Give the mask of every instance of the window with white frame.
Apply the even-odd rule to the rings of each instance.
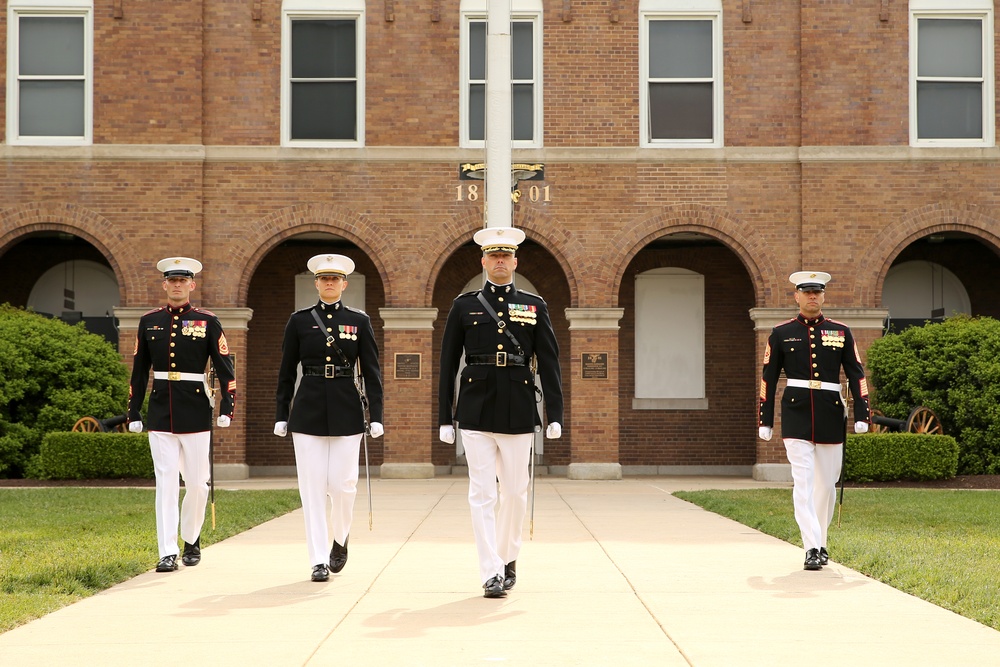
[[[721,0],[688,0],[680,3],[673,0],[640,0],[640,108],[641,146],[721,147],[723,143],[722,15]]]
[[[89,145],[92,141],[92,94],[93,86],[92,63],[93,57],[92,20],[93,8],[91,0],[62,0],[58,1],[22,0],[8,5],[7,140],[9,144],[32,145]]]
[[[992,0],[910,0],[910,140],[914,146],[992,146],[994,142],[993,25]]]
[[[542,147],[541,55],[542,51],[542,2],[538,0],[511,0],[511,13],[512,146],[518,148]],[[484,145],[486,126],[485,112],[487,47],[487,0],[462,0],[461,50],[460,145],[464,147],[479,147]]]
[[[281,135],[282,145],[301,146],[364,146],[364,93],[365,25],[363,0],[284,0],[282,7],[282,80]]]

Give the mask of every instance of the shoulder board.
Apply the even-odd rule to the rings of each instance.
[[[364,311],[360,309],[344,305],[344,309],[351,312],[363,315],[367,317],[367,313]]]
[[[828,323],[845,328],[848,328],[846,324],[842,322],[828,318],[827,317],[824,323]]]
[[[294,311],[294,313],[305,313],[313,309],[315,305],[311,305],[304,308],[297,310]]]
[[[160,306],[162,307],[155,308],[143,313],[143,316],[149,315],[158,312],[162,311],[166,309],[166,306]]]
[[[214,317],[218,317],[214,313],[204,308],[192,307],[192,312],[195,312],[203,314]]]
[[[482,291],[478,289],[477,290],[473,290],[465,293],[460,294],[456,299],[466,297],[472,296],[473,297],[477,295],[477,294]]]
[[[519,295],[524,295],[536,298],[545,301],[540,295],[533,293],[529,291],[518,288],[516,293]]]
[[[787,325],[792,323],[797,322],[797,318],[790,318],[788,319],[783,321],[777,324],[776,324],[774,328],[776,328]]]

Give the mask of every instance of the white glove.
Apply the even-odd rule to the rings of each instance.
[[[758,435],[759,433],[759,438],[766,441],[770,441],[772,437],[772,427],[764,426],[759,426]]]
[[[854,423],[854,430],[856,434],[863,434],[868,432],[869,426],[867,422],[859,421]]]
[[[143,429],[143,425],[141,421],[133,421],[128,424],[128,430],[133,433],[141,433]]]
[[[384,434],[384,428],[382,424],[378,422],[372,422],[370,425],[370,434],[373,438],[377,438]]]
[[[439,429],[439,439],[443,442],[450,444],[454,444],[456,436],[454,425],[441,425]]]
[[[561,425],[557,422],[551,422],[546,429],[546,438],[551,439],[558,439],[561,435]]]
[[[287,434],[287,422],[283,421],[279,422],[276,422],[274,426],[273,433],[280,437],[285,437]]]
[[[222,428],[226,428],[230,426],[231,422],[231,418],[226,415],[220,415],[217,419],[217,426]]]

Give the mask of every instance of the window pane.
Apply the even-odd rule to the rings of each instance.
[[[713,76],[712,57],[712,22],[708,20],[658,20],[649,22],[649,77],[654,78],[709,78]]]
[[[486,23],[475,21],[470,23],[469,75],[471,80],[486,80]]]
[[[651,139],[713,139],[713,85],[709,83],[669,83],[667,84],[651,84],[649,92],[649,110]]]
[[[332,82],[328,83],[293,83],[291,90],[291,138],[300,140],[307,139],[318,139],[356,140],[356,84],[352,82]]]
[[[356,74],[356,41],[354,20],[312,20],[308,21],[292,21],[292,78],[354,78]]]
[[[81,76],[84,74],[84,19],[80,17],[20,17],[19,52],[19,74],[23,76],[44,75]]]
[[[982,85],[977,83],[917,82],[917,101],[918,135],[920,139],[979,139],[983,138],[982,99]]]
[[[534,76],[533,67],[533,24],[529,22],[513,22],[512,27],[512,78],[516,80],[533,80]]]
[[[982,21],[976,20],[919,19],[918,24],[918,77],[982,77]]]
[[[533,140],[533,121],[534,117],[533,94],[533,85],[525,84],[518,84],[513,87],[512,134],[512,140]]]
[[[20,105],[19,112],[19,136],[53,136],[80,137],[84,136],[85,87],[83,81],[22,81],[19,88]]]
[[[481,84],[475,84],[470,86],[469,110],[469,140],[482,141],[485,136],[485,85]]]

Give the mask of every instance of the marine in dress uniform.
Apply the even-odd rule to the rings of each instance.
[[[483,289],[462,294],[453,301],[442,340],[439,404],[440,440],[454,444],[456,420],[461,431],[469,469],[469,500],[485,598],[504,597],[516,581],[516,562],[522,542],[522,528],[527,506],[530,454],[536,426],[540,426],[537,410],[532,357],[536,358],[549,423],[545,433],[548,438],[559,438],[563,416],[563,401],[558,347],[545,301],[537,295],[515,288],[512,275],[518,264],[514,254],[525,233],[510,227],[482,229],[473,238],[483,249],[482,261],[488,279]],[[457,407],[453,410],[456,388],[456,378],[464,352],[465,367],[458,382]],[[497,480],[499,480],[499,513],[493,514],[497,503]]]
[[[200,539],[209,494],[211,425],[213,410],[206,375],[207,362],[210,358],[220,382],[221,406],[217,426],[228,427],[234,414],[236,385],[234,368],[223,329],[216,315],[209,311],[191,306],[189,295],[197,287],[193,277],[203,269],[199,260],[174,256],[159,261],[156,268],[163,272],[163,287],[167,294],[168,305],[147,312],[140,318],[135,345],[128,405],[129,431],[142,432],[141,412],[151,368],[154,374],[146,419],[156,481],[155,503],[159,557],[156,572],[170,572],[178,569],[178,520],[184,545],[182,561],[189,566],[197,565],[201,560]],[[186,493],[178,513],[179,473],[184,478]]]
[[[776,389],[780,373],[784,371],[787,381],[781,403],[782,437],[792,472],[794,513],[806,552],[804,569],[817,570],[828,562],[827,532],[835,510],[836,484],[841,472],[848,413],[841,390],[840,371],[844,371],[854,401],[855,433],[867,433],[870,417],[868,390],[861,359],[851,331],[845,324],[825,317],[821,312],[826,285],[832,277],[825,272],[799,271],[788,278],[795,287],[795,300],[801,310],[796,317],[773,328],[765,350],[759,396],[759,437],[770,441],[774,419]]]
[[[305,522],[307,547],[314,581],[328,581],[330,571],[337,573],[345,567],[359,471],[359,450],[366,428],[366,420],[358,388],[355,383],[355,373],[360,374],[369,406],[370,434],[377,438],[383,434],[383,393],[378,349],[370,319],[365,312],[342,305],[341,296],[356,265],[349,257],[333,254],[313,256],[306,264],[314,276],[320,300],[314,305],[293,313],[285,328],[276,395],[276,419],[274,434],[283,437],[291,430],[296,463],[298,483]],[[328,502],[332,502],[333,543],[327,556],[329,541],[327,515]],[[296,390],[296,382],[301,364],[301,379]]]

